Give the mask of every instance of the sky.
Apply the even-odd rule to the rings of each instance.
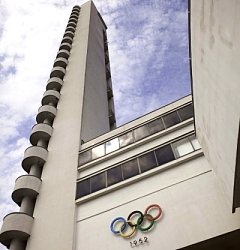
[[[191,93],[189,70],[188,39],[188,23],[187,0],[95,0],[94,2],[108,27],[107,32],[108,36],[110,60],[117,124],[119,126],[187,95]],[[87,1],[65,0],[0,0],[0,226],[3,218],[8,213],[19,210],[18,206],[12,201],[11,194],[17,177],[26,173],[21,168],[24,150],[30,145],[29,138],[32,126],[36,123],[35,119],[53,64],[73,6],[82,4]],[[6,249],[0,245],[0,250]]]

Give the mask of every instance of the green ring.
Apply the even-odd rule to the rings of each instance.
[[[137,228],[142,231],[147,231],[152,228],[153,224],[154,224],[154,220],[152,220],[151,221],[150,225],[148,227],[144,228],[140,227],[140,225],[139,225],[141,220],[141,216],[140,216],[137,221]],[[143,217],[147,216],[148,217],[152,218],[153,219],[153,216],[150,214],[144,214]]]

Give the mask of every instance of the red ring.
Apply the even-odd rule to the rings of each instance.
[[[155,220],[159,218],[161,216],[162,212],[162,210],[160,206],[156,204],[151,204],[153,205],[148,206],[145,211],[144,214],[148,214],[148,210],[153,207],[157,207],[159,209],[159,213],[154,217],[153,218],[146,216],[145,217],[146,219],[152,221],[150,220]]]

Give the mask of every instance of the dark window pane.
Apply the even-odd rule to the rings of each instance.
[[[105,188],[106,186],[106,176],[104,171],[103,173],[101,173],[90,178],[91,180],[91,193],[92,193],[101,189]]]
[[[164,146],[156,150],[155,151],[158,163],[159,166],[166,163],[171,161],[175,159],[175,158],[170,145],[165,145],[167,146]]]
[[[139,174],[139,170],[138,166],[137,159],[133,159],[133,160],[127,162],[123,164],[122,163],[123,174],[123,178],[126,179],[127,179],[136,175]]]
[[[115,167],[111,169],[107,170],[107,185],[109,186],[122,181],[123,179],[122,174],[122,170],[121,166],[116,166],[118,167]]]
[[[139,157],[139,162],[141,170],[141,172],[144,172],[149,170],[157,166],[156,158],[155,157],[154,152],[149,152],[151,153],[148,153]]]
[[[190,105],[184,107],[178,110],[178,112],[182,120],[183,121],[193,117],[193,107],[190,103]]]
[[[129,132],[123,135],[119,136],[119,139],[120,147],[123,147],[128,145],[134,142],[133,138],[132,131]]]
[[[147,125],[143,125],[145,126],[142,126],[134,130],[134,134],[135,140],[136,141],[140,140],[148,136],[148,132]]]
[[[164,116],[163,117],[163,118],[166,128],[168,128],[180,122],[180,119],[177,113],[178,112],[173,111],[175,112],[172,112]]]
[[[151,135],[160,131],[164,129],[164,126],[161,118],[160,118],[158,119],[157,119],[149,123],[148,122],[148,126],[149,134]]]
[[[89,151],[86,151],[82,153],[79,154],[79,166],[80,166],[91,161],[92,160],[91,157],[91,150],[87,150]]]
[[[98,158],[104,155],[105,155],[105,144],[104,144],[97,146],[93,148],[92,149],[92,158],[93,160]]]
[[[77,183],[77,186],[76,199],[80,198],[89,194],[90,194],[90,179],[88,179],[90,178],[86,179]]]

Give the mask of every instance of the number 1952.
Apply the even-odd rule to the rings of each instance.
[[[137,240],[135,240],[132,242],[130,242],[130,244],[132,248],[136,246],[138,246],[142,244],[147,242],[148,240],[148,238],[146,237],[142,238],[144,239],[140,238],[137,242]]]

